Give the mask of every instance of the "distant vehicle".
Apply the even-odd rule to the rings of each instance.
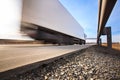
[[[83,29],[80,25],[72,16],[62,5],[59,1],[60,0],[23,0],[23,4],[22,19],[22,26],[21,24],[22,29],[21,30],[26,33],[31,37],[37,40],[42,40],[46,43],[50,43],[62,45],[62,44],[66,45],[81,44],[85,44],[85,36],[86,36]]]

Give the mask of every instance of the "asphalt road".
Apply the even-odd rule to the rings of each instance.
[[[19,45],[0,45],[0,72],[2,72],[12,69],[23,66],[29,64],[30,64],[41,61],[56,57],[56,56],[60,56],[68,53],[73,52],[77,50],[78,50],[89,47],[90,46],[92,45],[79,45],[63,46],[53,46],[49,45],[47,46],[31,45],[33,44],[29,45],[31,44],[27,45],[21,45],[17,44]]]

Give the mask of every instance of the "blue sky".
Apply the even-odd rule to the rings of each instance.
[[[97,37],[97,33],[98,17],[98,0],[60,0],[60,1],[63,5],[71,14],[84,29],[85,33],[86,33],[88,38],[95,38]],[[119,41],[120,43],[120,0],[117,0],[117,2],[107,23],[106,26],[111,26],[112,30],[112,40],[113,42],[117,42]],[[106,42],[106,37],[102,36],[102,41],[105,42]]]

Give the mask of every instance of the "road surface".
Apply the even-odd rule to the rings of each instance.
[[[26,65],[41,61],[45,60],[59,56],[69,53],[91,46],[92,45],[78,45],[62,46],[47,46],[31,45],[33,44],[29,45],[21,45],[17,44],[19,45],[0,45],[0,72],[2,72],[12,69]]]

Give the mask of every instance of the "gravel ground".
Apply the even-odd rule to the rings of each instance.
[[[70,55],[63,58],[61,58],[55,61],[48,64],[44,64],[38,68],[32,70],[22,74],[16,75],[10,79],[8,80],[120,80],[120,51],[116,51],[116,50],[109,49],[105,47],[91,46],[93,47],[91,47],[87,49],[82,50],[76,53],[74,53]]]

